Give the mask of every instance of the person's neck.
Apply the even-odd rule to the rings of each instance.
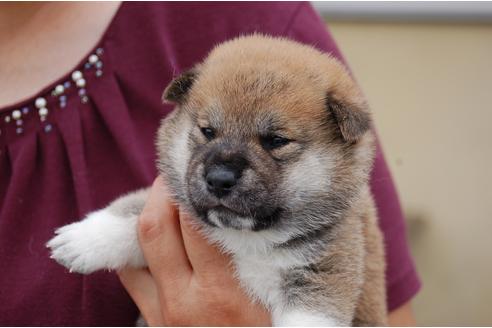
[[[0,3],[0,108],[10,105],[33,95],[47,85],[66,73],[75,66],[100,39],[117,10],[119,6],[119,2],[74,2]]]
[[[45,2],[0,2],[0,40],[8,36],[13,34],[21,27],[32,22],[34,18],[40,11],[44,11],[50,4]]]

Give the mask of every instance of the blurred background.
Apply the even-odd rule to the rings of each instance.
[[[325,20],[368,99],[375,117],[376,125],[406,214],[412,251],[423,282],[423,288],[413,302],[418,325],[441,325],[492,325],[492,60],[492,3],[479,2],[341,2],[331,1],[313,3]]]

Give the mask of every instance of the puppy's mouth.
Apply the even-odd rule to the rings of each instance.
[[[257,231],[264,230],[271,227],[276,222],[280,216],[281,210],[278,208],[272,212],[264,215],[245,215],[227,207],[220,205],[221,206],[216,206],[206,210],[202,211],[201,216],[206,223],[214,227],[221,228],[230,228],[238,230],[244,230]]]

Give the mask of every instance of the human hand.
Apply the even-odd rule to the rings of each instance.
[[[176,208],[172,202],[161,177],[155,180],[144,209],[139,218],[138,231],[140,244],[149,269],[125,268],[118,273],[122,283],[137,305],[147,323],[151,326],[271,326],[270,314],[263,306],[250,300],[235,277],[230,257],[220,252],[216,246],[210,245],[207,241],[193,225],[189,216]]]

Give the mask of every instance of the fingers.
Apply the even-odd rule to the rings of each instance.
[[[181,233],[189,261],[193,269],[194,275],[208,280],[213,279],[215,280],[224,278],[226,276],[231,276],[230,257],[222,253],[216,245],[212,245],[203,235],[188,214],[180,210],[179,214],[181,226]]]
[[[158,177],[154,182],[144,209],[139,218],[139,240],[150,271],[156,283],[163,293],[177,293],[188,285],[192,275],[209,280],[218,280],[231,276],[232,270],[229,257],[221,252],[216,245],[211,245],[193,224],[193,220],[184,212],[179,213],[173,203],[162,178]]]
[[[171,285],[174,289],[179,288],[179,284],[187,284],[191,277],[192,271],[184,246],[176,207],[172,203],[171,198],[167,190],[161,177],[157,177],[152,187],[146,204],[139,218],[139,240],[150,271],[155,278],[156,283],[164,290],[170,290],[165,287]]]
[[[140,312],[149,326],[163,326],[164,324],[162,316],[158,291],[156,284],[149,272],[145,269],[126,268],[118,272],[119,279],[138,307]]]

